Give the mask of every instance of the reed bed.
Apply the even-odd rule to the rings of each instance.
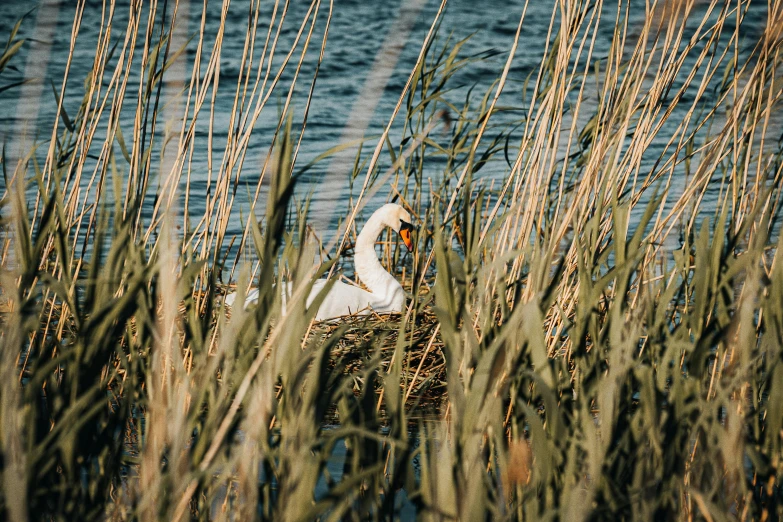
[[[206,36],[204,23],[190,44],[175,36],[179,2],[132,1],[120,28],[114,3],[105,3],[92,69],[85,79],[69,73],[86,4],[76,2],[70,55],[50,136],[16,164],[3,163],[0,418],[1,511],[6,519],[279,520],[396,519],[413,510],[421,520],[544,519],[585,520],[771,520],[783,518],[783,270],[779,235],[783,162],[780,110],[783,6],[770,1],[762,28],[749,42],[744,30],[750,1],[648,1],[643,24],[630,26],[631,2],[556,1],[540,66],[521,83],[513,74],[515,53],[525,42],[527,3],[520,9],[517,33],[502,45],[507,61],[487,92],[450,91],[455,78],[478,60],[444,32],[441,3],[387,125],[372,150],[358,153],[351,177],[350,207],[333,238],[316,237],[307,224],[308,203],[295,198],[297,183],[312,166],[297,163],[335,4],[313,0],[302,20],[291,20],[288,1],[249,2],[241,69],[234,85],[219,82],[226,16],[235,5],[224,2],[217,36]],[[403,280],[409,306],[400,316],[370,316],[317,325],[313,320],[320,299],[305,307],[314,278],[349,276],[350,245],[370,203],[385,197],[406,206],[422,225],[411,255],[389,234],[379,247],[383,263]],[[245,161],[260,114],[277,110],[277,129],[242,212],[242,235],[226,236],[250,168]],[[191,46],[178,117],[165,119],[167,81],[183,44]],[[225,144],[214,140],[214,99],[225,91],[234,100]],[[227,310],[221,299],[229,287],[243,295],[251,285],[259,289],[258,306]],[[193,152],[207,149],[207,193],[195,191]],[[594,53],[600,25],[615,26],[607,56]],[[24,23],[0,59],[0,73],[23,43]],[[65,107],[67,89],[84,89],[80,107]],[[285,315],[277,288],[286,281],[294,286]],[[122,127],[120,115],[127,106],[134,112],[132,128]],[[203,216],[192,213],[196,196],[206,200]],[[303,107],[293,107],[294,92],[307,92]]]

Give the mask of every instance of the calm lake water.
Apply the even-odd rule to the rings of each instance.
[[[308,124],[297,165],[302,166],[328,149],[353,138],[370,137],[363,151],[368,158],[391,113],[440,3],[434,0],[378,1],[336,0],[327,46],[310,109]],[[4,40],[14,22],[31,9],[20,33],[33,40],[14,61],[15,69],[6,72],[0,86],[24,79],[41,80],[0,93],[0,138],[7,146],[10,161],[34,143],[48,141],[56,107],[52,83],[59,89],[67,59],[75,2],[55,0],[24,2],[0,1],[0,36]],[[454,41],[473,35],[462,51],[464,55],[481,55],[485,58],[469,66],[455,78],[449,98],[461,103],[472,85],[479,97],[501,73],[525,2],[450,0],[440,30],[440,43],[450,34]],[[249,0],[233,0],[229,11],[220,68],[221,86],[215,101],[215,162],[221,161],[247,29]],[[310,171],[299,190],[313,193],[311,221],[322,230],[346,215],[350,164],[355,154],[355,148],[330,161],[323,161]],[[527,76],[538,68],[543,55],[553,7],[553,1],[530,1],[520,43],[500,106],[525,108],[521,87]],[[263,161],[268,153],[285,90],[278,89],[253,130],[228,236],[242,233],[241,211],[246,217],[248,196],[254,192]],[[91,67],[102,11],[100,1],[88,0],[65,98],[65,110],[75,114],[84,93],[83,81]],[[323,4],[293,101],[296,122],[301,119],[329,7]],[[192,165],[193,194],[207,193],[207,116],[202,113]],[[766,19],[766,1],[752,2],[742,30],[743,53],[758,38]],[[203,3],[195,0],[179,0],[179,16],[182,41],[198,33]],[[605,58],[613,34],[616,4],[606,3],[593,58]],[[292,0],[279,48],[287,49],[310,3]],[[209,1],[206,7],[207,51],[219,25],[221,2]],[[135,114],[135,87],[130,89],[120,123],[128,140]],[[118,1],[114,37],[121,40],[128,15],[128,1]],[[644,0],[633,0],[630,12],[630,37],[645,15]],[[481,171],[483,176],[502,177],[510,171],[502,157]],[[189,79],[196,41],[189,41],[182,71],[171,73]],[[660,152],[667,134],[665,129],[646,155],[650,168]],[[191,199],[191,215],[203,214],[204,198]],[[682,103],[669,121],[681,122],[688,103]],[[511,111],[497,116],[497,121],[519,119],[523,113]],[[443,174],[437,161],[427,166],[433,178]],[[262,2],[262,13],[271,13],[273,1]],[[399,144],[399,124],[390,140]],[[262,40],[267,30],[262,23],[257,33]],[[286,52],[279,51],[275,63],[279,63]],[[385,198],[389,191],[381,189],[378,197]],[[695,28],[698,15],[690,25]]]

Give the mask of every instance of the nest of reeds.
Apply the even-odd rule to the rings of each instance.
[[[335,369],[338,365],[353,379],[355,392],[359,393],[364,389],[366,371],[376,371],[379,377],[389,373],[397,352],[402,318],[400,314],[373,314],[346,316],[338,320],[315,323],[309,334],[308,341],[320,336],[326,338],[340,328],[346,328],[330,355],[331,366]],[[429,308],[417,315],[415,321],[409,321],[406,327],[402,353],[400,385],[407,409],[411,410],[414,406],[423,413],[436,413],[446,396],[446,365],[442,350],[443,345],[437,324],[437,317]],[[381,378],[376,380],[376,394],[382,395]],[[225,312],[230,320],[231,311],[228,307]],[[184,314],[184,305],[180,305],[180,312]],[[221,288],[220,293],[226,293],[227,289]]]
[[[371,367],[382,376],[390,372],[391,365],[395,362],[395,354],[402,354],[400,381],[403,396],[408,410],[415,406],[420,410],[436,412],[446,395],[446,366],[442,350],[443,344],[437,327],[438,321],[433,312],[427,310],[417,316],[416,321],[408,324],[404,331],[406,338],[399,342],[401,315],[395,314],[344,317],[338,322],[321,322],[311,335],[329,334],[341,327],[348,327],[332,352],[332,361],[342,361],[344,370],[354,378],[357,393],[364,385],[363,375]],[[376,393],[381,394],[381,387],[376,386]],[[400,345],[405,348],[398,351]]]

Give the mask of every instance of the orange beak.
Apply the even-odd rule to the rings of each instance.
[[[400,229],[399,234],[408,250],[411,251],[413,250],[413,245],[412,236],[413,226],[404,222],[403,225]]]
[[[409,229],[404,229],[400,231],[400,235],[404,243],[410,252],[411,251],[413,246],[412,243],[411,233]]]

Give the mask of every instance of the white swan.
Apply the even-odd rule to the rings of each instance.
[[[412,251],[412,227],[410,213],[397,204],[386,204],[375,211],[366,223],[358,237],[355,247],[355,270],[358,277],[370,291],[337,281],[327,295],[318,310],[315,319],[321,321],[353,314],[368,314],[372,311],[380,313],[401,312],[405,303],[405,295],[402,287],[395,277],[385,270],[379,262],[375,249],[377,238],[387,226],[398,232],[407,248]],[[314,282],[311,292],[306,301],[308,307],[327,282],[324,278]],[[245,307],[258,301],[258,289],[253,289],[248,293],[245,303]],[[226,296],[225,303],[231,307],[238,294],[233,293]],[[285,303],[288,296],[283,294],[283,314],[285,314]],[[291,293],[291,284],[287,283],[287,295]]]

